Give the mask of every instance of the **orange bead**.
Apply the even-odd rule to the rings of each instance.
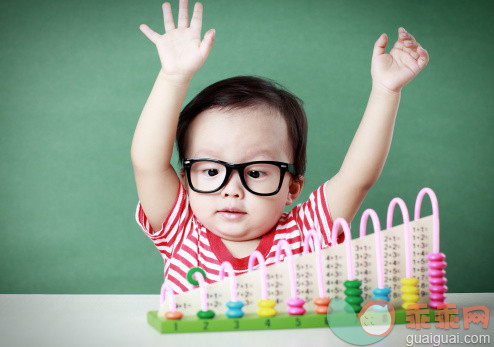
[[[177,320],[182,318],[183,316],[183,314],[179,311],[171,312],[173,311],[169,311],[165,313],[165,318],[172,320]]]
[[[327,314],[329,304],[331,299],[327,297],[323,298],[322,298],[317,297],[313,299],[313,303],[315,304],[315,312],[318,314]]]
[[[316,306],[315,308],[315,312],[318,314],[327,314],[328,306]]]
[[[317,306],[328,306],[330,302],[330,298],[327,297],[323,298],[319,298],[317,297],[313,299],[313,303]]]

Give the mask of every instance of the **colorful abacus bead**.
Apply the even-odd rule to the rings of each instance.
[[[214,317],[215,315],[215,313],[211,310],[203,311],[201,310],[197,312],[197,317],[201,319],[210,319]]]
[[[244,313],[241,308],[245,305],[240,301],[231,301],[231,300],[226,303],[226,305],[228,308],[226,312],[225,313],[226,316],[230,318],[238,318],[243,317]]]
[[[165,318],[171,320],[178,320],[182,318],[183,316],[182,312],[178,311],[167,311],[165,314]]]
[[[409,305],[415,304],[418,302],[419,298],[418,293],[419,293],[418,282],[419,282],[417,278],[402,278],[401,282],[403,286],[400,291],[404,294],[401,297],[404,302],[401,306],[406,310],[407,310]]]
[[[325,298],[315,298],[314,297],[313,302],[315,305],[315,312],[318,314],[322,314],[326,315],[328,311],[328,307],[331,299],[327,297],[323,297]]]
[[[445,277],[445,270],[444,270],[447,265],[444,261],[445,257],[444,253],[431,253],[426,257],[429,261],[428,265],[429,269],[428,273],[430,286],[429,287],[430,293],[429,297],[430,301],[428,306],[435,309],[440,305],[445,304],[445,297],[444,293],[446,292],[448,288],[445,284],[448,281]]]
[[[274,316],[276,315],[276,311],[273,307],[277,304],[276,303],[273,299],[268,299],[264,300],[262,299],[258,301],[258,304],[259,308],[257,311],[258,315],[262,317],[269,317]]]
[[[290,298],[286,301],[287,303],[287,307],[288,305],[287,312],[291,315],[303,315],[306,311],[304,307],[302,306],[306,303],[303,299],[297,298]]]
[[[374,288],[372,292],[375,295],[370,299],[373,300],[383,300],[389,302],[389,295],[391,291],[392,290],[388,287],[381,288],[377,287],[375,288]],[[387,306],[376,305],[373,310],[380,311],[387,311]]]
[[[375,287],[372,292],[375,295],[370,299],[374,300],[379,299],[384,300],[389,302],[389,295],[391,291],[389,287],[385,287],[383,288]]]
[[[345,300],[350,306],[353,312],[359,313],[361,309],[361,305],[363,301],[362,294],[362,290],[360,290],[361,282],[358,280],[348,280],[343,283],[346,288],[344,292],[346,296]],[[345,310],[349,311],[350,309],[346,305]]]

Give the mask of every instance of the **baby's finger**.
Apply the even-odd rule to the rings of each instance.
[[[141,24],[140,26],[140,30],[155,44],[156,44],[160,36],[160,35],[155,32],[151,29],[145,24]]]
[[[191,20],[190,27],[191,28],[200,32],[201,31],[202,23],[203,8],[202,4],[198,2],[198,3],[195,4],[194,9],[193,15]]]
[[[406,52],[409,53],[414,59],[418,59],[420,55],[414,50],[411,49]]]
[[[398,49],[403,51],[407,53],[413,57],[415,59],[419,58],[419,54],[415,51],[417,46],[419,46],[420,45],[416,42],[410,43],[406,41],[405,41],[400,40],[396,41],[393,47],[393,49]]]
[[[188,0],[180,0],[179,6],[178,23],[178,28],[187,28],[189,23],[188,6]]]
[[[412,49],[417,47],[418,45],[418,43],[414,40],[408,40],[404,41],[404,43],[405,47],[410,48]]]
[[[372,59],[373,57],[373,60],[376,56],[381,55],[385,53],[386,46],[388,41],[387,35],[384,32],[378,39],[375,43],[373,51]]]
[[[165,28],[165,32],[168,32],[176,28],[175,27],[175,26],[172,14],[171,7],[170,3],[166,2],[165,2],[162,7],[163,8],[164,24]]]
[[[212,29],[207,32],[206,33],[200,45],[200,50],[204,60],[206,60],[213,45],[214,41],[215,33],[215,29]]]
[[[417,61],[418,66],[419,64],[420,69],[423,69],[428,63],[429,59],[429,55],[428,53],[423,47],[419,46],[418,51],[418,52],[420,55],[420,56]]]
[[[403,28],[401,26],[399,29],[399,41],[405,42],[408,41],[416,42],[415,38]]]

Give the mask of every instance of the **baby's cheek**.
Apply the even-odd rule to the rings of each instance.
[[[208,227],[210,223],[211,214],[214,212],[212,208],[213,204],[207,202],[203,197],[199,196],[193,192],[189,197],[189,201],[190,207],[192,211],[195,216],[204,226]]]
[[[259,219],[257,224],[261,225],[265,228],[267,232],[278,223],[281,216],[283,212],[284,206],[283,202],[278,199],[268,200],[267,199],[261,203],[257,204],[256,212],[255,212]]]

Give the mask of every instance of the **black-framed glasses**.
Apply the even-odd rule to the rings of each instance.
[[[187,175],[188,182],[192,190],[201,193],[213,193],[218,191],[224,187],[228,181],[233,170],[237,171],[243,186],[251,193],[262,196],[268,196],[277,194],[281,188],[286,171],[294,174],[294,165],[276,161],[255,161],[238,164],[232,164],[218,160],[205,158],[193,159],[186,159],[182,162]]]

